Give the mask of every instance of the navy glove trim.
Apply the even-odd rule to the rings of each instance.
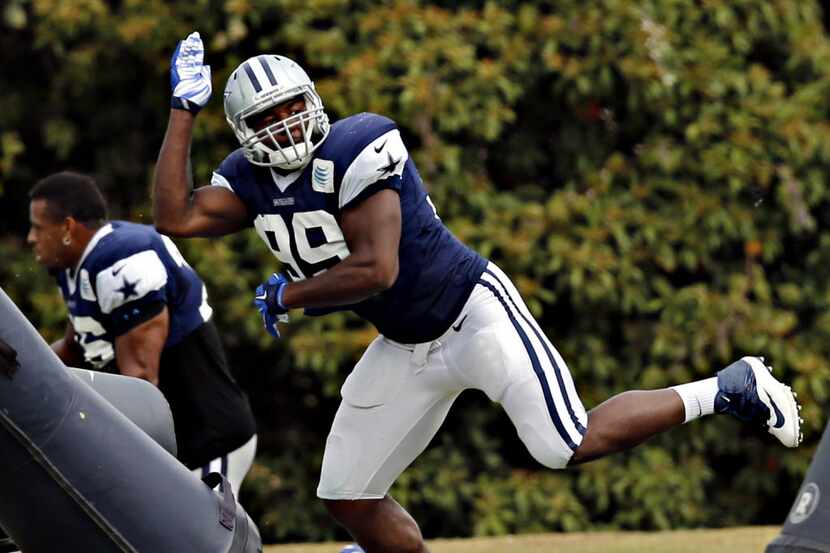
[[[287,282],[282,282],[278,287],[269,289],[266,301],[268,308],[269,314],[274,315],[279,315],[287,312],[288,308],[283,304],[283,297]]]
[[[171,99],[171,107],[174,109],[184,110],[194,114],[195,115],[200,111],[202,107],[195,103],[191,102],[184,98],[173,96]]]

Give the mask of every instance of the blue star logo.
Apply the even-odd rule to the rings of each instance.
[[[122,281],[122,287],[115,290],[123,295],[125,300],[129,299],[132,295],[138,297],[138,294],[136,290],[136,285],[138,284],[139,280],[132,282],[129,281],[125,275]]]
[[[378,171],[382,173],[382,177],[388,173],[392,174],[395,170],[398,164],[401,160],[401,158],[397,159],[397,160],[392,157],[391,153],[387,151],[387,159],[388,163],[384,166],[379,168]]]

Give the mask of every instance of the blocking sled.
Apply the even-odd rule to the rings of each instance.
[[[766,548],[766,553],[830,553],[830,422],[824,432],[816,452],[801,487],[789,512],[780,533]]]
[[[86,371],[68,370],[0,287],[0,526],[24,553],[50,553],[56,550],[143,553],[245,553],[262,552],[259,532],[219,475],[210,476],[204,484],[170,454],[175,451],[175,440],[163,408],[152,396],[156,392],[117,375],[91,375]],[[99,390],[122,402],[122,408],[148,431],[144,431],[96,391]]]

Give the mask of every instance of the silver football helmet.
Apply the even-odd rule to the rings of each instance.
[[[330,128],[328,118],[324,111],[323,103],[307,73],[294,60],[278,55],[258,55],[247,60],[234,70],[227,82],[224,94],[224,107],[227,120],[240,142],[246,158],[255,165],[277,167],[287,170],[295,170],[307,164],[316,148],[320,146],[328,134]],[[275,122],[257,131],[249,126],[246,118],[298,97],[303,97],[306,105],[305,110],[280,121]],[[291,131],[298,127],[303,138],[295,140]],[[288,136],[288,140],[282,146],[277,140],[278,135]]]

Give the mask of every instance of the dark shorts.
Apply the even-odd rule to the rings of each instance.
[[[174,420],[180,461],[192,469],[200,467],[210,461],[234,450],[246,443],[256,432],[255,421],[247,397],[233,377],[216,328],[212,321],[208,321],[189,334],[178,343],[163,350],[159,369],[159,387],[170,405]]]

